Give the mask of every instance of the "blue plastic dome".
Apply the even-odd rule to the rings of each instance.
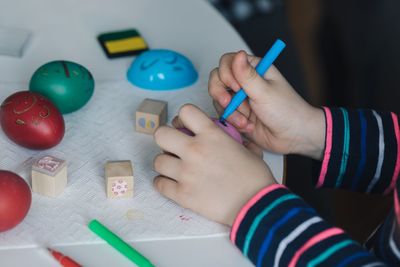
[[[171,90],[178,89],[192,85],[197,80],[198,75],[193,65],[189,59],[181,54],[171,50],[160,49],[158,50],[149,50],[142,53],[134,60],[129,69],[127,75],[128,80],[134,85],[143,89],[156,90]]]

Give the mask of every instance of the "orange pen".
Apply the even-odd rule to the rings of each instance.
[[[70,258],[66,256],[59,252],[52,249],[48,248],[49,251],[56,260],[64,267],[80,267],[82,266]]]

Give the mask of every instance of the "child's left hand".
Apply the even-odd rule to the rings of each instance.
[[[218,128],[210,118],[195,106],[191,105],[184,105],[179,112],[179,119],[185,127],[193,132],[195,136],[189,136],[176,129],[164,126],[159,128],[154,135],[156,143],[165,151],[173,153],[176,157],[168,153],[159,154],[154,160],[154,169],[161,174],[154,179],[154,184],[157,190],[167,197],[173,200],[182,206],[190,209],[212,220],[231,226],[237,214],[250,198],[263,188],[276,182],[270,170],[263,160],[231,138]]]

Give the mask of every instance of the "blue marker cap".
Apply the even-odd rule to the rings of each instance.
[[[277,39],[270,49],[260,61],[256,67],[256,72],[261,76],[263,76],[283,50],[286,45],[281,39]],[[228,105],[220,119],[221,123],[222,123],[241,105],[245,99],[246,99],[247,95],[243,89],[240,89],[233,97]]]

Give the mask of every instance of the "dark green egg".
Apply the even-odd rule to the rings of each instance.
[[[92,75],[88,69],[77,63],[66,61],[53,61],[43,65],[36,70],[31,79],[30,84],[30,91],[36,92],[45,96],[51,100],[63,114],[69,113],[77,110],[84,106],[89,100],[93,94],[94,90],[94,80]]]

